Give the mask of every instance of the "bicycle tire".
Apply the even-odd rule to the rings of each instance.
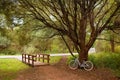
[[[75,62],[75,60],[71,60],[73,61],[70,61],[69,66],[70,69],[75,70],[78,68],[78,64],[79,63]]]
[[[84,64],[85,65],[84,68],[86,71],[91,71],[93,68],[93,63],[90,61],[85,61]]]

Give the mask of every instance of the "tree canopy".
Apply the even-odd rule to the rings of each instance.
[[[34,27],[34,32],[43,29],[49,33],[45,33],[46,36],[51,37],[55,35],[60,35],[63,40],[66,44],[68,48],[72,55],[72,52],[70,48],[71,44],[65,39],[69,39],[72,44],[76,50],[78,52],[80,61],[81,61],[88,58],[88,52],[89,50],[93,45],[97,38],[105,29],[109,29],[115,31],[119,28],[120,5],[120,1],[118,0],[1,0],[0,3],[0,13],[4,14],[5,16],[6,17],[3,16],[0,18],[2,23],[6,21],[8,23],[3,25],[10,27],[21,26],[21,25],[26,27],[22,28],[21,27],[21,32],[19,32],[21,37],[26,37],[21,34],[22,33],[26,34],[25,33],[25,31],[26,31],[28,35],[30,30],[31,31]],[[21,45],[23,45],[30,41],[30,38],[28,37],[25,42],[20,42]],[[3,17],[4,19],[4,21],[3,21]]]
[[[96,39],[102,32],[105,28],[107,28],[112,25],[111,22],[112,24],[115,20],[118,14],[120,7],[119,0],[19,0],[20,2],[20,6],[22,6],[27,12],[27,13],[35,19],[41,22],[45,27],[54,29],[55,30],[61,35],[67,36],[73,43],[75,48],[79,54],[80,55],[79,57],[82,62],[83,59],[87,59],[89,49],[91,48],[94,43]]]

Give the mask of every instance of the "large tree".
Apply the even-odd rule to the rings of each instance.
[[[45,27],[51,28],[57,31],[62,37],[65,42],[66,42],[64,36],[67,36],[73,43],[75,48],[79,55],[79,60],[81,61],[85,59],[86,61],[88,58],[88,52],[89,50],[93,45],[97,37],[101,34],[104,29],[111,25],[111,21],[114,21],[115,17],[115,15],[117,15],[119,8],[120,10],[120,5],[119,0],[20,0],[20,6],[22,6],[27,10],[26,14],[28,14],[34,18],[35,19],[43,23]],[[69,46],[69,44],[66,45]]]

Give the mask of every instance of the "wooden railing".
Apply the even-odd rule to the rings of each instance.
[[[34,55],[28,54],[22,54],[22,62],[23,62],[31,66],[34,66],[45,65],[49,64],[50,56],[49,54],[38,54]],[[41,64],[41,62],[42,62],[42,63]]]

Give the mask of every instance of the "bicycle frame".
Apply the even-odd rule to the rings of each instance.
[[[83,63],[80,63],[78,58],[75,59],[76,64],[77,62],[80,67],[85,67],[84,62],[83,60]]]

